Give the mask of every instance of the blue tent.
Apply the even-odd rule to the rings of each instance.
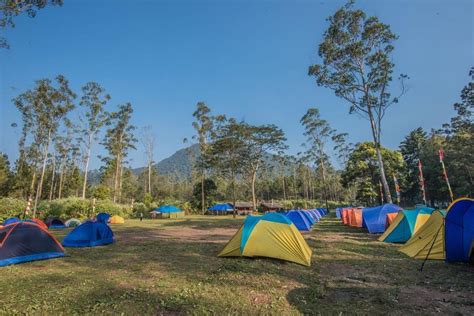
[[[0,267],[24,262],[49,259],[64,256],[64,250],[54,236],[53,236],[46,230],[35,223],[24,221],[26,222],[17,222],[6,226],[0,227]]]
[[[315,210],[310,210],[308,211],[313,218],[314,218],[315,222],[318,222],[321,218],[320,214]]]
[[[96,220],[99,222],[104,223],[108,223],[108,222],[110,218],[110,214],[106,213],[99,213],[98,215],[97,213]]]
[[[233,209],[232,205],[225,203],[227,204],[218,204],[211,206],[213,207],[208,208],[209,211],[213,211],[216,212],[220,211],[221,212],[232,211]]]
[[[177,213],[182,212],[182,210],[175,206],[171,205],[164,205],[154,210],[160,213]]]
[[[325,208],[316,208],[319,210],[324,213],[322,214],[325,215],[328,213],[328,210]]]
[[[389,213],[397,213],[403,209],[397,205],[391,204],[385,204],[379,206],[368,208],[364,208],[362,211],[363,223],[363,227],[366,227],[369,233],[382,233],[385,231],[386,215]]]
[[[66,247],[92,247],[109,244],[114,242],[114,237],[113,233],[111,229],[106,223],[95,221],[87,221],[78,226],[67,235],[63,240],[62,245]]]
[[[451,262],[469,262],[471,253],[474,246],[474,200],[465,198],[455,201],[449,208],[445,218],[445,239],[446,261]]]
[[[311,225],[313,225],[316,221],[316,219],[311,215],[309,211],[305,210],[300,212],[306,217],[306,218],[310,224]]]
[[[291,210],[283,214],[287,217],[287,218],[291,220],[298,229],[299,230],[309,231],[311,229],[311,225],[306,216],[302,214],[302,211],[295,210]]]
[[[61,219],[52,217],[49,217],[45,222],[49,229],[62,229],[66,228],[65,224],[64,223]]]
[[[336,208],[335,212],[336,210],[336,217],[339,219],[341,219],[341,214],[342,208]]]
[[[4,221],[3,225],[6,225],[22,221],[20,219],[16,217],[11,217],[13,218],[9,218]]]

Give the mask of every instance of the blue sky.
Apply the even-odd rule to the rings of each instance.
[[[193,136],[192,113],[198,100],[206,102],[216,114],[221,113],[256,124],[271,123],[279,125],[286,133],[291,153],[297,153],[304,140],[299,120],[309,107],[317,107],[336,130],[349,133],[351,142],[370,140],[369,122],[357,116],[348,114],[348,105],[334,96],[332,91],[317,86],[307,74],[308,66],[318,62],[317,47],[327,26],[326,18],[346,1],[105,1],[66,1],[62,7],[50,7],[40,11],[34,20],[22,15],[16,19],[16,27],[5,32],[11,46],[9,50],[0,51],[1,123],[0,150],[13,158],[17,157],[17,133],[9,124],[20,121],[11,99],[34,84],[34,80],[64,73],[77,93],[87,81],[98,81],[112,95],[109,111],[119,104],[131,101],[135,110],[133,123],[138,126],[152,125],[157,138],[156,160],[163,159],[183,147],[183,138]],[[416,0],[382,1],[357,1],[356,6],[388,23],[399,37],[394,55],[395,74],[404,73],[410,76],[409,91],[387,115],[383,129],[383,145],[395,149],[409,131],[419,126],[429,129],[439,127],[454,115],[452,104],[458,100],[460,91],[468,80],[467,72],[474,63],[474,15],[473,2],[469,0],[440,1]],[[138,151],[131,153],[132,166],[144,165],[143,151],[138,143]],[[101,163],[94,157],[92,167],[97,168]],[[95,146],[95,156],[101,152],[100,146]]]

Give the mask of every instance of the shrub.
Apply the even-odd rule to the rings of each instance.
[[[27,204],[28,203],[24,200],[11,198],[0,198],[0,222],[2,222],[6,219],[12,217],[17,217],[22,214],[26,208]]]

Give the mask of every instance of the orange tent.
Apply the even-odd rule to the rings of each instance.
[[[46,230],[48,230],[48,226],[40,219],[36,218],[32,218],[34,219],[31,219],[31,221],[35,222],[37,225]]]
[[[344,208],[341,213],[341,217],[343,224],[348,225],[349,223],[349,218],[350,210],[352,209],[348,208]]]
[[[353,227],[358,227],[362,228],[362,209],[360,208],[353,208],[351,211],[350,215],[350,220],[349,225]]]
[[[388,228],[394,220],[395,218],[398,214],[399,213],[388,213],[386,216],[386,220],[385,227]]]

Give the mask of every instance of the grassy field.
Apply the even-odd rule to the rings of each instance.
[[[126,224],[113,226],[117,241],[112,245],[87,249],[67,249],[68,257],[0,268],[0,313],[92,314],[107,313],[175,315],[184,314],[339,314],[368,314],[445,313],[474,314],[474,270],[472,266],[447,264],[433,261],[427,263],[423,272],[418,272],[421,262],[410,259],[396,250],[398,246],[376,242],[376,238],[360,230],[343,226],[333,217],[324,218],[311,232],[303,234],[314,251],[311,268],[269,259],[219,258],[215,256],[242,223],[242,218],[193,216],[177,220],[128,220]],[[68,231],[55,231],[61,240]]]

